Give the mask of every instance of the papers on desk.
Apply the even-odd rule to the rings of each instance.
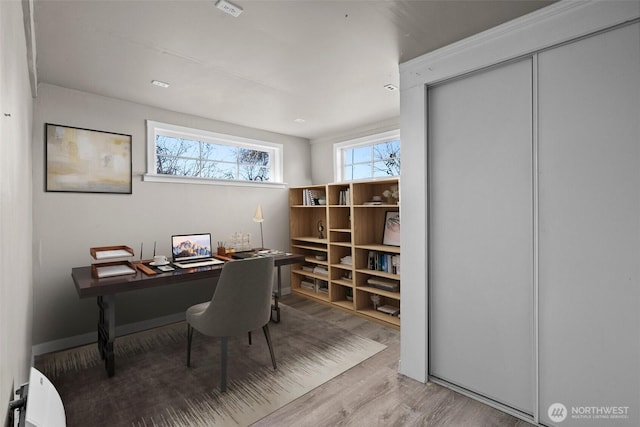
[[[121,264],[119,265],[109,265],[101,266],[97,265],[95,266],[97,273],[97,278],[102,278],[136,273],[136,270],[125,264]]]
[[[256,256],[266,256],[285,255],[284,251],[272,249],[263,249],[265,250],[260,250],[256,252]]]
[[[121,257],[129,257],[133,255],[126,250],[122,249],[115,249],[113,250],[103,250],[95,252],[95,259],[99,260],[104,259],[116,258]]]

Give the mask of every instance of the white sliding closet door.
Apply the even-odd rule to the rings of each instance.
[[[539,155],[540,257],[539,261],[540,341],[540,413],[542,422],[555,425],[548,415],[549,404],[562,403],[570,414],[560,425],[638,426],[640,421],[640,75],[640,24],[636,23],[553,49],[539,54]],[[573,406],[583,411],[585,407],[628,407],[626,419],[574,419],[571,414]]]
[[[428,96],[429,240],[430,375],[532,415],[534,402],[533,290],[532,113],[532,59],[526,59],[473,74],[429,89]]]

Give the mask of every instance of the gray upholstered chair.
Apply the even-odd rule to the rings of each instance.
[[[271,303],[274,263],[272,257],[257,257],[227,262],[223,268],[211,301],[192,306],[186,312],[188,341],[187,358],[187,366],[190,366],[192,337],[194,329],[207,336],[221,338],[221,377],[220,388],[221,392],[226,392],[227,370],[227,349],[228,337],[247,334],[251,345],[251,331],[262,328],[269,348],[273,368],[277,369],[274,353],[268,327],[271,313]]]

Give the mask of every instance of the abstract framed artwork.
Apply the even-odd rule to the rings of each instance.
[[[123,134],[79,128],[47,123],[45,131],[45,161],[46,165],[45,186],[47,192],[72,192],[132,194],[132,136]]]
[[[387,211],[385,214],[385,219],[383,233],[383,244],[386,245],[396,246],[400,246],[400,215],[398,211]]]

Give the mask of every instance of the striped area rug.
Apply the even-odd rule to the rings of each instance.
[[[254,332],[252,345],[248,345],[247,337],[237,337],[229,341],[228,391],[219,393],[219,340],[195,333],[193,343],[191,368],[186,368],[186,324],[180,323],[117,338],[116,343],[116,376],[107,378],[95,344],[37,357],[35,366],[49,377],[58,390],[65,405],[68,426],[129,426],[136,427],[159,426],[248,426],[384,349],[384,345],[337,327],[287,306],[282,306],[282,322],[269,325],[279,369],[273,371],[266,343],[261,331]]]

